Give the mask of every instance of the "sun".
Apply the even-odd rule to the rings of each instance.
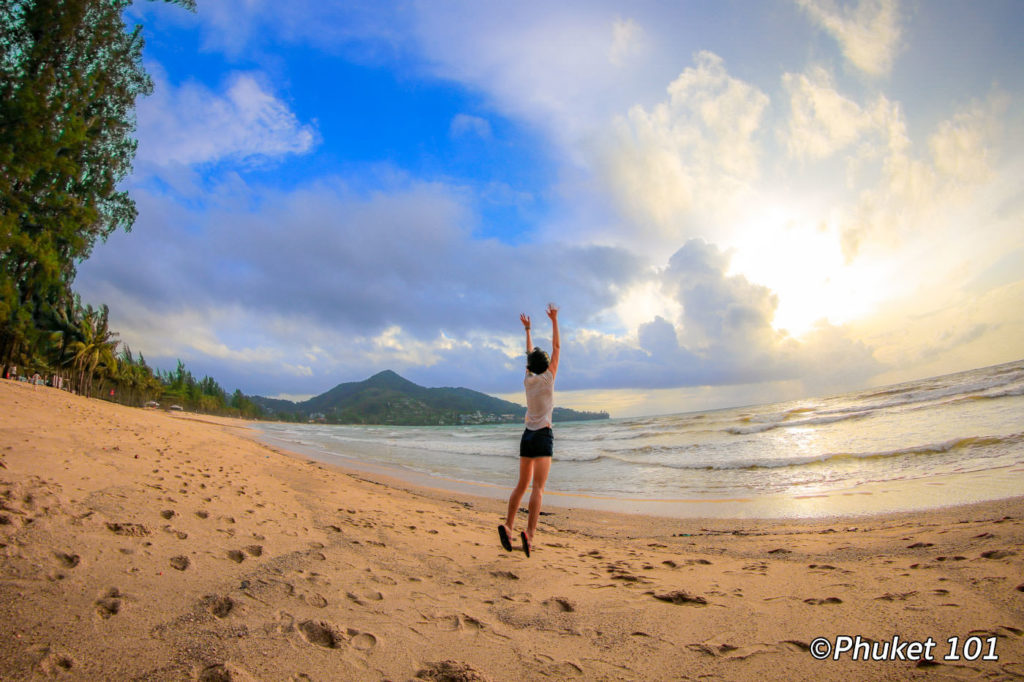
[[[773,322],[775,328],[797,338],[804,336],[824,321],[839,326],[869,315],[885,297],[884,273],[867,261],[848,262],[842,250],[839,231],[825,222],[815,223],[802,219],[796,211],[775,208],[764,212],[738,232],[739,237],[733,248],[729,274],[745,276],[749,281],[768,287],[777,297],[778,305]]]

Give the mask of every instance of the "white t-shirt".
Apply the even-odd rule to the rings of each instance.
[[[553,394],[555,377],[548,368],[544,373],[536,375],[527,371],[524,381],[527,405],[525,420],[526,429],[535,430],[552,426],[552,414],[554,405]]]

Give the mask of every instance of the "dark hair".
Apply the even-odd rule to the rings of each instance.
[[[534,374],[542,374],[548,369],[550,360],[548,354],[538,347],[534,347],[533,351],[527,354],[527,369]]]

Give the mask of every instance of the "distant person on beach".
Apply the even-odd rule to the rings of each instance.
[[[553,452],[552,416],[554,401],[554,385],[559,363],[560,343],[557,314],[559,309],[550,302],[546,312],[552,323],[552,356],[532,345],[530,317],[524,314],[520,316],[526,335],[527,362],[524,383],[527,405],[524,430],[520,444],[519,480],[509,499],[506,522],[498,527],[501,544],[506,551],[512,551],[511,541],[516,515],[521,501],[532,479],[532,491],[528,505],[529,513],[526,531],[520,533],[524,553],[529,557],[540,513],[544,488],[550,469]]]

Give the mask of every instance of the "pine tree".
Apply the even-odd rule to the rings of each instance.
[[[149,93],[153,85],[142,64],[142,26],[126,30],[122,15],[130,0],[4,0],[0,5],[0,365],[5,366],[39,342],[41,321],[69,298],[77,263],[88,257],[97,239],[104,239],[116,229],[130,230],[136,216],[135,203],[118,185],[130,173],[136,148],[134,111],[136,98]],[[194,0],[178,0],[178,4],[194,9]]]

